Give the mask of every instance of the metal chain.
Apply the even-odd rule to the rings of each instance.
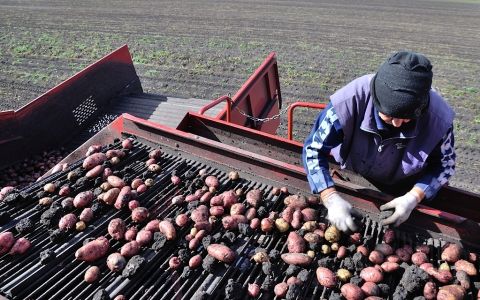
[[[283,114],[286,113],[290,105],[279,111],[279,113],[270,117],[264,118],[258,118],[250,115],[243,111],[237,107],[235,107],[235,111],[236,110],[241,114],[247,118],[255,122],[266,122],[277,119]]]

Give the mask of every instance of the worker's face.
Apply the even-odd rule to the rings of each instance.
[[[398,128],[399,127],[403,125],[401,124],[407,123],[411,121],[411,119],[406,119],[394,118],[386,115],[380,112],[379,111],[379,115],[382,120],[386,123],[393,126]]]

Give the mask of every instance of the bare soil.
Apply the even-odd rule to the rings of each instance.
[[[17,109],[104,55],[124,44],[128,44],[145,91],[158,94],[209,99],[235,92],[271,50],[277,52],[283,97],[286,104],[298,101],[326,102],[330,94],[351,80],[366,73],[373,73],[389,54],[400,49],[408,49],[424,53],[430,58],[434,66],[434,86],[441,92],[457,113],[455,132],[457,158],[457,173],[450,185],[480,193],[479,159],[480,125],[480,50],[480,4],[473,0],[426,0],[388,1],[370,0],[363,1],[343,0],[305,1],[112,1],[14,1],[0,0],[0,110]],[[298,110],[295,116],[294,138],[301,141],[308,133],[317,111]],[[286,117],[282,115],[282,123],[277,133],[286,137]]]

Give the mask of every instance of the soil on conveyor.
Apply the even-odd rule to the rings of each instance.
[[[379,1],[375,0],[357,1],[350,0],[298,1],[128,1],[17,1],[0,0],[0,110],[17,109],[93,62],[124,44],[128,44],[139,76],[145,91],[157,94],[210,99],[229,93],[233,94],[271,51],[277,53],[284,106],[297,101],[325,102],[330,94],[353,79],[364,74],[373,73],[388,55],[396,50],[407,49],[425,53],[434,65],[434,87],[439,90],[456,112],[455,133],[457,160],[456,174],[449,184],[456,187],[480,193],[480,133],[480,83],[477,78],[480,73],[480,4],[475,1],[461,0]],[[295,114],[294,138],[302,142],[310,130],[317,112],[300,109]],[[278,135],[286,136],[286,115],[283,114]]]

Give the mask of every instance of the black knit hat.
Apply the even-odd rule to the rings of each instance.
[[[415,119],[421,116],[427,109],[429,102],[429,92],[431,88],[432,78],[432,66],[429,60],[424,56],[417,53],[406,51],[402,51],[394,54],[385,61],[380,67],[372,82],[372,92],[374,104],[378,111],[384,114],[395,118],[410,119]]]

